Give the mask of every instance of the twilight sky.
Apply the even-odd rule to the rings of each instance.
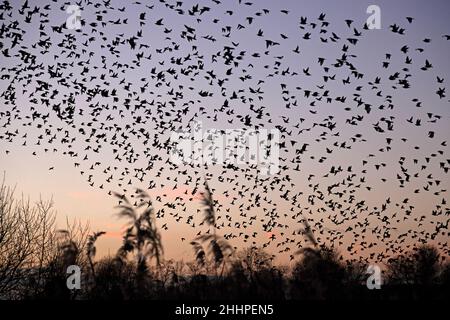
[[[162,233],[167,258],[190,260],[193,256],[189,241],[208,228],[201,224],[200,194],[205,177],[212,188],[218,214],[218,232],[237,246],[264,245],[283,264],[301,246],[309,245],[299,232],[306,218],[319,243],[335,244],[344,254],[383,262],[387,257],[420,242],[433,242],[448,254],[448,175],[449,99],[448,95],[450,42],[443,35],[450,35],[449,1],[251,1],[202,1],[80,2],[82,24],[80,31],[65,28],[67,1],[29,1],[23,15],[19,13],[25,1],[10,1],[11,11],[4,5],[0,7],[0,26],[8,27],[8,31],[1,31],[0,96],[0,170],[5,172],[6,182],[32,199],[53,197],[61,228],[66,218],[89,221],[92,229],[108,231],[98,243],[99,255],[116,252],[124,222],[114,216],[116,201],[108,191],[131,195],[136,187],[148,190],[158,212],[158,226],[168,226]],[[201,121],[206,129],[280,129],[280,173],[267,176],[260,175],[255,167],[243,165],[237,167],[176,165],[170,162],[168,139],[173,131],[188,130],[192,120]],[[381,30],[364,30],[368,6],[374,4],[381,8]],[[394,24],[406,29],[403,35],[391,31]],[[201,14],[192,8],[196,3],[209,9]],[[27,22],[25,18],[36,6],[41,9]],[[447,96],[440,98],[436,91],[445,88]],[[23,34],[18,44],[14,44],[14,34]],[[300,17],[307,17],[307,24],[300,24]],[[267,39],[279,44],[267,47]],[[433,67],[422,70],[428,60]],[[357,39],[357,44],[349,43],[348,38]],[[345,20],[353,20],[349,28]]]

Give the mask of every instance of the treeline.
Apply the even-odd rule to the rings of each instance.
[[[360,261],[344,260],[337,250],[317,243],[311,230],[305,220],[304,236],[312,243],[310,247],[300,249],[296,254],[297,259],[292,269],[273,265],[273,257],[260,248],[251,247],[237,251],[216,232],[214,202],[207,184],[203,195],[204,221],[209,227],[209,232],[192,240],[194,259],[190,262],[163,260],[163,248],[151,200],[143,190],[136,190],[137,203],[133,204],[123,195],[115,195],[119,198],[118,215],[128,220],[128,226],[123,235],[123,242],[115,255],[97,260],[95,242],[105,233],[101,232],[90,233],[89,228],[79,223],[67,223],[66,230],[55,230],[55,214],[52,210],[52,202],[40,201],[34,205],[24,199],[15,199],[14,190],[3,183],[0,189],[0,299],[72,299],[117,300],[164,299],[176,300],[247,299],[274,300],[297,299],[327,299],[331,300],[354,299],[448,299],[450,295],[450,264],[434,247],[423,245],[387,261],[381,276],[381,289],[369,290],[366,285],[368,265]],[[74,265],[80,267],[80,289],[69,289],[67,269]]]

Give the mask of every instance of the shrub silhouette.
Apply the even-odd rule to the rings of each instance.
[[[272,299],[281,300],[285,298],[284,287],[284,276],[281,270],[271,264],[274,257],[265,252],[262,248],[252,246],[243,250],[238,253],[236,258],[233,262],[230,272],[230,276],[234,281],[234,285],[240,289],[235,293],[244,298],[250,295],[263,299]]]
[[[341,260],[341,258],[335,249],[323,246],[318,248],[305,248],[302,252],[302,257],[295,265],[292,276],[292,282],[293,286],[292,295],[293,298],[308,299],[333,299],[341,296],[347,278],[346,269]]]

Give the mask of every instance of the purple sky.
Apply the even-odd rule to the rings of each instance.
[[[184,192],[203,191],[203,177],[208,177],[218,203],[219,224],[226,223],[219,233],[238,237],[230,239],[236,246],[266,244],[269,251],[279,256],[279,261],[286,262],[298,245],[305,245],[304,237],[296,233],[302,226],[301,219],[308,219],[320,243],[328,243],[336,236],[335,245],[356,257],[396,250],[428,239],[439,223],[448,223],[448,177],[441,164],[449,168],[448,145],[444,144],[450,134],[448,88],[450,43],[442,36],[450,34],[449,1],[253,1],[252,5],[224,0],[219,4],[209,1],[198,1],[199,7],[208,6],[211,10],[194,16],[187,13],[197,2],[184,1],[178,8],[175,1],[151,1],[148,5],[113,1],[106,7],[102,1],[93,1],[98,7],[81,3],[83,26],[79,31],[64,29],[59,34],[50,27],[63,25],[68,16],[64,9],[69,2],[29,1],[28,12],[38,5],[47,18],[34,15],[29,24],[18,12],[24,1],[12,1],[12,18],[4,12],[0,25],[16,20],[23,31],[23,41],[12,48],[10,35],[3,34],[1,51],[9,47],[9,58],[2,54],[0,80],[0,170],[6,172],[6,182],[33,199],[53,197],[61,226],[67,218],[89,221],[94,230],[104,230],[110,233],[98,243],[102,254],[116,251],[123,222],[113,216],[116,200],[107,195],[110,190],[130,194],[134,187],[149,188],[159,214],[158,224],[169,226],[162,234],[167,257],[189,260],[193,254],[188,241],[207,227],[200,226],[199,195],[184,196]],[[279,175],[256,178],[256,170],[243,166],[237,171],[214,166],[206,168],[175,167],[165,162],[169,157],[166,151],[153,145],[153,141],[165,142],[173,130],[185,129],[193,117],[212,129],[247,129],[240,116],[252,116],[252,126],[285,129],[286,148],[280,151],[282,171]],[[367,6],[377,4],[381,10],[381,30],[363,30]],[[36,71],[15,71],[27,64],[21,58],[20,49],[36,55]],[[341,57],[343,44],[348,46],[347,59],[363,77],[357,80],[348,66],[333,66]],[[52,108],[52,104],[75,107],[74,117],[60,119]],[[224,47],[233,47],[234,58],[243,55],[237,66],[227,64],[223,53]],[[448,230],[442,230],[433,241],[443,249],[448,242]],[[305,96],[305,90],[323,95],[326,90],[333,103]],[[190,41],[181,37],[186,25],[195,28],[196,40]],[[405,89],[389,77],[396,73],[409,81],[410,88]],[[96,96],[91,99],[87,90],[109,89],[109,97]],[[32,92],[41,85],[40,80],[50,84],[48,96],[42,96],[43,91]],[[370,104],[370,113],[352,99],[358,93],[363,103]],[[404,36],[391,32],[392,23],[406,29]],[[47,50],[33,45],[46,39],[52,43]],[[49,114],[48,119],[32,119],[32,107],[41,115]],[[15,93],[15,103],[9,102],[7,89],[10,84]],[[447,88],[447,97],[440,99],[436,92],[440,88]],[[226,99],[232,112],[218,112]],[[306,143],[308,149],[296,159],[296,150]],[[308,17],[305,31],[299,28],[300,17]],[[132,49],[126,40],[136,36],[136,49]],[[323,12],[328,25],[323,27],[317,17]],[[265,109],[259,120],[253,110],[261,107]],[[427,59],[434,67],[426,71],[421,70]],[[379,211],[389,197],[387,209],[379,215],[373,213]],[[266,49],[267,39],[281,44]],[[139,15],[145,11],[145,25],[140,25]],[[349,44],[346,38],[359,38],[356,45]],[[160,72],[165,75],[165,82],[153,77]],[[201,97],[199,91],[209,91],[213,96]],[[333,195],[328,187],[340,182]],[[38,34],[41,19],[44,27],[45,34]],[[344,169],[335,175],[330,171],[332,167]],[[323,76],[333,76],[337,80],[325,82]],[[393,130],[387,130],[386,118],[393,124]],[[345,104],[334,99],[342,96],[347,96]],[[345,19],[354,20],[350,29],[346,26]],[[400,51],[406,44],[410,48],[406,55]],[[222,90],[217,80],[227,78]],[[340,38],[336,42],[330,41],[333,32]],[[302,39],[306,32],[311,32],[311,40]],[[51,78],[50,73],[57,70],[61,76]],[[326,59],[323,66],[318,65],[318,57]],[[207,71],[216,75],[211,84]],[[432,215],[433,210],[443,210],[439,216]],[[193,222],[186,224],[189,214],[194,216]],[[378,76],[381,80],[379,85],[371,85]],[[405,64],[406,56],[412,59],[412,64]],[[134,68],[117,68],[125,63]],[[355,37],[354,27],[363,34]],[[407,174],[412,178],[401,185]],[[217,41],[203,39],[207,34]],[[186,108],[187,112],[181,117],[179,111]],[[43,102],[51,96],[49,107]],[[375,130],[377,122],[384,132]],[[182,9],[185,14],[177,14],[175,9]],[[262,94],[251,93],[259,87]],[[162,17],[163,25],[154,25]],[[301,71],[308,68],[311,77]],[[415,17],[410,24],[405,17]],[[117,101],[110,94],[115,89]],[[180,74],[191,68],[191,74]],[[256,207],[258,193],[262,198]],[[246,17],[254,17],[251,25]],[[342,83],[349,76],[350,84]],[[230,99],[236,92],[239,99]],[[421,101],[420,108],[413,99]],[[439,84],[436,77],[445,79]],[[391,238],[381,237],[387,232]],[[176,70],[176,79],[170,69]]]

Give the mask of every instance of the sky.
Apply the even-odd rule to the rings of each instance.
[[[372,252],[394,254],[398,247],[413,245],[435,229],[437,223],[448,223],[448,178],[441,164],[448,168],[449,106],[448,96],[442,99],[435,92],[441,87],[447,88],[450,65],[448,57],[450,43],[442,36],[450,34],[449,1],[253,1],[252,5],[237,1],[185,1],[178,7],[175,1],[134,3],[93,1],[93,6],[81,1],[82,29],[53,32],[51,26],[63,26],[69,15],[64,11],[69,2],[27,1],[30,8],[50,6],[47,17],[34,17],[28,24],[18,12],[24,1],[12,1],[12,16],[3,13],[0,25],[19,19],[23,35],[21,45],[9,49],[9,58],[2,54],[0,85],[0,170],[5,172],[5,182],[33,200],[52,198],[62,229],[66,219],[88,222],[92,230],[108,231],[98,242],[98,255],[114,254],[120,244],[120,235],[125,222],[115,217],[117,200],[107,193],[111,191],[131,195],[136,187],[147,189],[158,212],[158,225],[169,227],[161,232],[167,258],[190,260],[194,257],[189,241],[208,228],[200,225],[202,217],[199,193],[206,177],[218,204],[219,224],[225,221],[231,224],[217,230],[223,235],[239,235],[230,241],[238,247],[267,244],[267,250],[276,255],[279,263],[290,263],[290,255],[306,241],[297,233],[303,226],[301,219],[306,217],[320,243],[328,243],[330,236],[343,234],[338,249],[351,257],[368,256]],[[194,118],[210,129],[249,129],[242,119],[247,115],[264,129],[286,129],[281,138],[288,146],[280,151],[282,172],[267,177],[244,165],[237,171],[217,165],[194,168],[166,163],[170,156],[155,141],[162,143],[176,130],[189,130],[189,121]],[[363,30],[369,4],[380,6],[381,29]],[[19,47],[36,55],[37,72],[15,72],[14,67],[22,68]],[[348,45],[348,59],[364,77],[357,80],[348,68],[332,67],[342,55],[342,45]],[[404,89],[388,78],[396,72],[409,75],[410,88]],[[40,81],[52,84],[46,99],[53,94],[50,106],[46,106],[39,91]],[[322,94],[327,90],[333,99],[331,103],[305,96],[305,90]],[[234,59],[242,53],[243,59],[228,64],[223,53],[223,47],[233,47]],[[338,81],[323,81],[326,73],[318,63],[321,56]],[[189,41],[181,37],[186,25],[195,28],[196,40]],[[200,15],[186,13],[197,3],[211,9]],[[74,114],[66,113],[59,117],[52,104],[74,108]],[[89,97],[88,90],[109,89],[109,97]],[[448,232],[441,232],[433,241],[443,248],[448,242]],[[370,113],[353,101],[355,92],[371,107]],[[171,68],[177,71],[178,78],[166,72],[164,82],[153,76]],[[354,36],[354,28],[363,32],[356,46],[345,41]],[[344,196],[330,195],[328,187],[336,183]],[[395,24],[406,29],[405,35],[394,34],[389,26]],[[49,115],[47,121],[40,118],[31,121],[33,108],[39,113]],[[32,45],[48,38],[51,44],[47,50]],[[320,34],[320,13],[325,13],[326,33]],[[377,211],[390,199],[387,211],[378,216],[368,213]],[[330,38],[332,32],[339,36],[339,41],[322,42],[319,37]],[[16,91],[13,104],[7,97],[8,85]],[[426,59],[434,65],[429,72],[421,70]],[[299,28],[300,17],[307,17],[306,31]],[[229,112],[218,111],[226,99],[230,105]],[[308,144],[306,151],[296,158],[296,151],[304,144]],[[137,48],[133,49],[126,40],[136,36]],[[266,49],[267,38],[281,44]],[[390,239],[377,238],[377,232],[392,234]],[[261,107],[265,110],[259,120],[253,110]],[[385,119],[392,121],[395,130],[387,130]],[[11,38],[2,40],[4,48],[11,46]],[[403,184],[405,173],[416,176]],[[346,103],[334,101],[339,96],[347,96]],[[403,242],[398,236],[410,230],[417,231],[408,233]],[[217,75],[217,79],[208,79],[207,70]],[[44,24],[46,34],[39,34],[39,24]],[[51,77],[49,70],[61,72],[59,77]],[[342,172],[330,173],[331,168],[343,167]],[[412,58],[412,65],[404,64],[405,56]],[[189,66],[193,69],[189,75],[181,75]],[[438,216],[431,215],[437,208],[444,212]],[[210,92],[210,97],[199,96],[200,91]],[[196,227],[186,222],[191,214]],[[381,133],[374,128],[377,123],[385,130]],[[307,32],[311,33],[311,40],[301,38]],[[410,48],[406,55],[400,49],[406,45]],[[378,76],[382,80],[378,86],[372,84]],[[332,131],[322,124],[336,124]],[[173,62],[177,58],[184,60],[180,66]],[[222,88],[216,80],[226,78]],[[213,35],[215,42],[201,37]],[[185,14],[176,14],[176,8],[183,9]],[[351,29],[344,22],[353,19]],[[382,62],[388,60],[390,65],[384,69]],[[436,77],[444,78],[444,83],[437,83]],[[264,227],[270,222],[277,222],[270,228]],[[116,90],[117,102],[110,92]],[[342,83],[349,76],[351,84]],[[133,66],[120,69],[119,64]],[[345,142],[349,148],[337,147]],[[186,115],[178,112],[187,107]],[[311,76],[303,74],[308,67]],[[410,24],[405,17],[415,18]],[[246,17],[254,17],[251,25]],[[249,91],[259,88],[260,94]],[[230,99],[237,92],[239,99]],[[421,126],[413,125],[420,118]],[[163,25],[154,24],[162,18]],[[414,99],[422,102],[418,108]],[[145,21],[139,18],[144,11]]]

